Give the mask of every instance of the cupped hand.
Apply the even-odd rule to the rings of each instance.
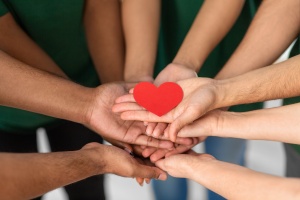
[[[153,179],[166,180],[167,177],[165,172],[158,168],[154,166],[149,162],[144,162],[133,157],[125,151],[119,148],[109,145],[104,145],[96,143],[89,143],[82,148],[92,150],[95,152],[93,158],[97,161],[98,160],[102,160],[102,162],[98,163],[99,166],[103,172],[108,173],[112,173],[124,177],[140,177],[149,179]],[[101,156],[101,159],[98,157]]]
[[[146,129],[143,123],[138,121],[126,121],[122,120],[118,114],[112,112],[112,107],[116,99],[120,96],[128,93],[128,89],[132,86],[121,83],[111,83],[102,85],[95,89],[91,101],[90,106],[86,114],[86,126],[90,128],[104,137],[108,139],[116,140],[125,143],[142,145],[155,147],[160,148],[173,148],[173,143],[169,141],[159,140],[148,136],[144,134]]]
[[[128,94],[120,97],[116,99],[116,103],[113,107],[113,112],[121,112],[121,118],[125,120],[135,120],[151,122],[158,122],[171,123],[170,128],[165,133],[174,143],[176,140],[176,136],[180,129],[194,121],[209,111],[214,109],[217,98],[217,90],[215,86],[215,80],[208,78],[192,78],[176,82],[183,88],[184,96],[182,102],[176,107],[168,113],[160,117],[146,110],[137,104],[136,104],[132,94]]]

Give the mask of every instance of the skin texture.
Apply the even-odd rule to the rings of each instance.
[[[132,157],[126,152],[116,147],[104,145],[96,143],[89,143],[81,149],[77,151],[62,152],[41,154],[37,153],[16,154],[10,153],[0,153],[1,164],[0,169],[1,169],[0,194],[0,199],[30,199],[36,197],[56,188],[84,179],[91,176],[106,173],[113,173],[120,176],[129,177],[142,177],[152,179],[152,178],[164,180],[166,179],[166,174],[161,170],[156,167],[150,166]]]
[[[196,77],[202,65],[209,54],[231,28],[242,9],[244,1],[232,0],[227,0],[223,2],[213,0],[211,1],[205,1],[194,21],[194,22],[176,55],[172,63],[166,66],[153,81],[152,74],[155,58],[155,54],[156,47],[152,45],[157,43],[157,38],[158,32],[157,28],[159,24],[157,19],[152,16],[159,16],[158,11],[158,6],[159,2],[155,1],[147,2],[148,5],[144,2],[139,7],[140,12],[139,17],[133,18],[135,12],[127,13],[124,12],[124,19],[125,34],[128,25],[128,36],[133,39],[128,46],[125,73],[125,81],[151,81],[158,86],[165,82],[174,82],[190,78]],[[143,156],[150,156],[151,161],[155,161],[165,156],[184,152],[195,146],[198,142],[203,141],[195,138],[188,143],[175,144],[176,149],[173,150],[159,149],[148,147],[143,151]],[[153,123],[147,123],[146,134],[155,138],[162,138],[162,130],[168,127],[166,123]],[[151,21],[145,23],[145,16],[150,12],[157,14],[151,16]],[[141,24],[139,30],[134,29],[134,27],[129,25],[134,23],[130,23],[129,18],[136,23],[133,24]],[[137,54],[132,54],[129,48],[139,43],[134,49]],[[147,24],[149,30],[144,35],[142,30],[148,30],[142,27]],[[151,9],[147,12],[143,12],[142,5]],[[134,4],[134,1],[125,1]],[[145,58],[140,55],[147,55]],[[147,46],[146,41],[150,41]],[[146,48],[141,48],[143,44]],[[144,50],[148,52],[143,54]],[[139,11],[133,10],[137,13]],[[146,36],[148,40],[145,41]],[[129,55],[136,55],[134,57]],[[142,62],[138,63],[140,59]],[[135,64],[139,64],[137,67]]]
[[[93,61],[99,77],[102,83],[106,83],[116,81],[123,81],[124,65],[124,47],[124,43],[123,32],[121,24],[121,19],[120,4],[119,0],[85,0],[85,12],[83,20],[84,26],[85,28],[87,41],[91,56]]]
[[[299,133],[300,129],[299,125],[300,103],[291,105],[275,108],[252,111],[239,113],[216,110],[208,113],[191,124],[184,127],[177,135],[181,137],[197,137],[210,136],[227,137],[240,138],[254,140],[266,140],[279,141],[289,143],[300,144],[300,138]],[[282,134],[287,133],[289,134]]]
[[[216,160],[212,156],[205,154],[199,154],[192,153],[188,154],[184,154],[174,155],[156,162],[157,166],[166,171],[171,175],[177,177],[185,177],[197,182],[207,188],[216,192],[227,199],[261,199],[263,196],[263,199],[296,199],[300,198],[299,187],[300,180],[293,178],[284,178],[261,173],[236,165]]]
[[[126,143],[154,146],[155,147],[170,148],[174,145],[168,141],[161,141],[144,135],[145,128],[142,122],[124,121],[120,119],[119,115],[112,113],[111,108],[115,100],[118,96],[126,94],[128,88],[125,84],[117,83],[100,86],[96,88],[87,88],[74,83],[68,80],[31,67],[20,62],[0,51],[1,62],[0,67],[2,72],[0,80],[1,84],[0,89],[0,104],[5,106],[14,107],[51,116],[84,124],[98,133],[103,136]],[[19,74],[18,78],[14,75]],[[33,95],[28,96],[29,93]]]
[[[130,82],[149,81],[153,81],[153,70],[157,51],[158,35],[160,19],[160,0],[143,1],[137,0],[123,0],[121,5],[122,13],[122,19],[126,44],[125,69],[124,73],[124,77],[125,81]]]
[[[236,50],[215,78],[218,79],[230,78],[247,72],[252,70],[270,65],[282,54],[299,34],[300,28],[299,0],[289,0],[291,1],[280,0],[275,2],[271,0],[264,0],[261,4],[245,36]]]
[[[132,95],[127,95],[120,97],[116,100],[116,104],[113,108],[114,111],[119,112],[123,112],[121,115],[122,119],[131,120],[137,120],[155,122],[167,122],[172,124],[166,130],[165,136],[174,141],[179,130],[205,114],[209,111],[219,108],[248,103],[258,102],[273,99],[292,97],[300,94],[298,89],[300,85],[298,80],[300,56],[296,56],[286,61],[275,65],[255,70],[236,77],[224,80],[216,80],[204,78],[195,78],[177,82],[183,88],[184,94],[183,101],[174,109],[162,117],[159,117],[143,109],[135,103]]]

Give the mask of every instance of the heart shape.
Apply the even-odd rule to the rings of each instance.
[[[173,82],[166,82],[161,85],[157,88],[154,84],[147,82],[141,82],[135,86],[133,94],[134,98],[138,104],[146,109],[151,112],[159,116],[161,116],[165,114],[174,108],[182,101],[183,97],[183,91],[181,87],[177,84]]]

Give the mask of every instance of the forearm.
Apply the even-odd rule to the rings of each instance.
[[[216,77],[218,79],[228,78],[242,74],[246,72],[272,64],[287,48],[297,36],[300,30],[300,14],[299,10],[300,4],[299,0],[292,0],[288,1],[282,0],[275,1],[271,0],[264,0],[261,5],[242,42],[226,64]]]
[[[97,174],[104,173],[101,168],[105,165],[103,160],[103,166],[99,165],[92,159],[91,150],[81,150],[77,151],[41,154],[35,153],[27,154],[23,154],[1,153],[0,156],[1,163],[0,168],[0,199],[29,199],[43,194],[54,189],[86,178]],[[98,160],[99,164],[102,161]]]
[[[123,32],[121,22],[121,11],[120,4],[119,0],[87,0],[85,6],[84,18],[84,22],[88,45],[92,59],[102,83],[106,83],[115,81],[119,81],[123,80],[124,56],[124,43]]]
[[[29,37],[16,23],[11,15],[12,14],[7,14],[0,18],[0,49],[15,58],[29,65],[42,70],[58,75],[62,77],[67,78],[65,74],[49,56]]]
[[[153,77],[153,71],[157,50],[158,37],[160,14],[160,0],[143,1],[137,0],[122,0],[122,15],[124,31],[126,43],[126,49],[125,70],[124,75],[125,81],[139,81],[140,78],[145,77]]]
[[[284,142],[289,143],[300,144],[300,129],[299,125],[300,111],[300,104],[296,104],[292,105],[276,108],[259,110],[241,113],[222,112],[219,117],[220,119],[218,125],[212,134],[213,136],[228,137],[248,139],[255,140],[267,140]]]
[[[240,166],[227,163],[216,160],[210,160],[206,161],[198,161],[198,164],[193,165],[193,169],[187,174],[190,174],[189,178],[197,182],[211,190],[221,195],[227,199],[296,199],[300,197],[299,188],[300,190],[299,183],[300,183],[299,179],[283,178],[256,172]]]
[[[93,97],[93,89],[83,87],[68,80],[31,67],[15,59],[0,51],[0,71],[1,69],[0,78],[0,105],[18,108],[51,116],[69,120],[80,123],[85,123],[86,113],[88,109],[88,105]]]
[[[205,1],[194,22],[184,41],[177,54],[173,61],[175,63],[184,65],[191,68],[196,71],[199,71],[203,63],[210,53],[215,47],[223,38],[227,33],[233,25],[240,13],[243,7],[244,1],[238,0],[226,0],[224,1],[212,0]]]
[[[216,94],[217,98],[216,102],[212,108],[218,108],[241,104],[251,103],[256,102],[261,102],[267,100],[300,96],[300,84],[299,80],[300,68],[300,54],[284,62],[273,65],[252,71],[242,75],[232,78],[224,80],[216,80]]]

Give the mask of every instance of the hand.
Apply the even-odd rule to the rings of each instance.
[[[158,75],[155,79],[154,82],[154,84],[158,86],[165,82],[175,82],[186,79],[193,78],[197,77],[197,73],[193,70],[185,66],[180,64],[171,63],[165,67]]]
[[[145,158],[149,157],[151,161],[151,162],[155,162],[165,157],[167,157],[178,154],[184,153],[192,149],[194,146],[203,141],[207,138],[205,137],[199,137],[197,138],[192,138],[192,144],[188,145],[175,144],[175,148],[172,150],[163,149],[159,149],[152,147],[145,147],[142,153],[142,154]]]
[[[222,128],[223,120],[224,122],[223,117],[225,113],[229,113],[231,112],[227,112],[220,109],[216,109],[216,110],[211,111],[206,114],[192,123],[184,127],[179,131],[177,136],[180,137],[197,137],[214,136],[218,136],[222,137],[221,135],[217,135],[214,133],[221,132],[223,131],[216,131]]]
[[[194,180],[193,179],[194,173],[198,173],[199,172],[195,172],[194,167],[198,165],[200,161],[201,162],[210,161],[216,159],[214,157],[208,154],[198,154],[192,151],[191,151],[187,154],[181,154],[173,155],[164,159],[161,159],[154,164],[172,176],[182,178],[186,178]]]
[[[94,152],[92,157],[96,164],[100,167],[99,171],[106,173],[112,173],[120,176],[127,177],[140,177],[144,178],[153,179],[166,180],[167,177],[165,172],[158,168],[153,166],[149,166],[149,163],[141,162],[131,156],[125,151],[116,147],[109,145],[104,145],[97,143],[90,143],[81,148],[84,150],[91,150]]]
[[[112,107],[114,103],[116,98],[127,93],[129,86],[124,84],[118,83],[113,83],[111,84],[105,84],[95,89],[91,103],[89,108],[86,114],[86,125],[99,134],[106,138],[116,140],[125,143],[142,145],[155,147],[160,148],[168,148],[168,149],[173,147],[173,143],[169,141],[164,141],[153,138],[145,135],[145,127],[142,122],[132,121],[123,121],[118,114],[112,113]]]
[[[197,77],[197,73],[193,70],[183,65],[171,63],[165,67],[158,75],[154,81],[154,83],[157,87],[158,86],[165,82],[176,82],[180,80]],[[147,129],[146,130],[146,134],[150,136],[150,135],[154,135],[156,138],[161,135],[162,135],[162,131],[160,134],[157,129],[155,132],[154,126],[155,127],[163,127],[168,125],[165,123],[157,123],[151,122],[153,123],[148,123]]]
[[[136,104],[132,94],[125,95],[117,99],[116,103],[113,107],[113,112],[123,112],[120,117],[125,120],[135,120],[151,122],[164,122],[171,123],[170,128],[165,131],[165,136],[175,142],[178,131],[186,125],[191,123],[209,111],[215,108],[217,100],[217,88],[215,85],[215,80],[207,78],[193,78],[177,82],[182,88],[184,92],[184,97],[181,103],[175,108],[168,113],[163,116],[159,117]]]

